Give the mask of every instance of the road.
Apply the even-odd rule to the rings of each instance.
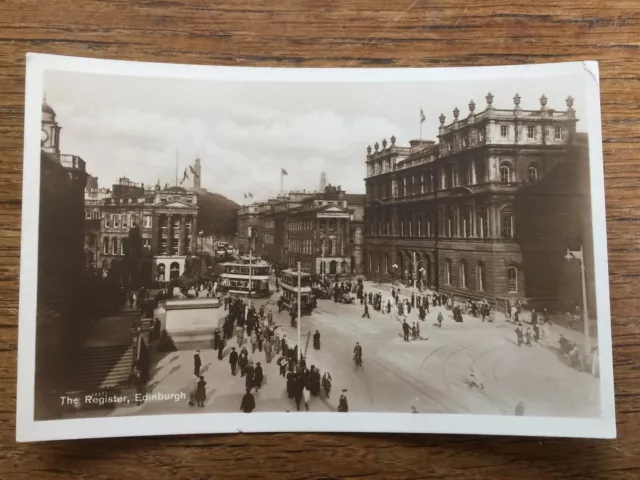
[[[549,339],[531,347],[518,347],[512,326],[502,320],[490,323],[466,316],[463,323],[454,322],[450,313],[441,307],[429,314],[426,321],[420,322],[421,336],[427,339],[405,343],[401,335],[401,324],[397,317],[370,310],[371,319],[362,318],[363,306],[337,304],[330,300],[320,300],[312,316],[303,316],[301,325],[302,343],[305,348],[307,338],[317,329],[321,335],[321,350],[315,351],[309,338],[306,365],[316,365],[322,372],[329,371],[334,379],[331,398],[312,398],[310,409],[314,411],[336,411],[341,390],[346,388],[351,411],[499,414],[513,415],[516,403],[525,402],[527,415],[546,416],[597,416],[599,411],[598,380],[588,373],[576,371],[555,350],[559,333],[572,334],[559,327],[553,327]],[[115,408],[111,415],[238,411],[244,388],[244,378],[231,375],[227,356],[232,346],[237,346],[234,338],[227,346],[223,361],[218,360],[216,350],[201,350],[202,372],[207,382],[207,400],[204,409],[190,408],[185,402],[148,402],[138,407]],[[167,353],[154,353],[149,392],[171,393],[188,392],[193,376],[193,349]],[[279,376],[275,361],[266,365],[264,353],[257,351],[249,356],[256,362],[261,361],[265,376],[264,386],[256,395],[257,411],[295,411],[295,405],[286,396],[284,379]],[[297,332],[290,327],[286,312],[278,313],[272,302],[276,322],[292,346],[296,342]],[[353,362],[353,349],[357,340],[363,347],[364,369],[356,371]],[[470,387],[467,382],[471,364],[475,364],[476,377],[485,389]],[[439,309],[443,311],[445,320],[441,329],[433,326]],[[409,323],[419,321],[415,309],[408,318]],[[267,300],[255,299],[257,308]]]

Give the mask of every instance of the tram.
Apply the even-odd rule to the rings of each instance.
[[[225,262],[221,264],[223,271],[219,276],[221,287],[230,293],[245,295],[250,294],[255,297],[265,297],[269,295],[269,281],[270,265],[266,262],[258,258],[247,256],[242,256],[239,260],[235,261]]]

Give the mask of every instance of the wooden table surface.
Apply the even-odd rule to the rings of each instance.
[[[476,0],[458,2],[446,0],[232,0],[225,2],[218,0],[2,0],[0,8],[0,316],[0,478],[23,479],[109,478],[124,479],[295,478],[547,478],[637,478],[640,474],[640,413],[639,332],[640,212],[640,159],[638,154],[640,99],[640,17],[638,0]],[[198,64],[285,67],[415,67],[507,64],[588,59],[600,62],[612,314],[618,433],[617,441],[418,435],[224,435],[16,444],[14,440],[20,222],[25,53],[38,52],[105,58]]]

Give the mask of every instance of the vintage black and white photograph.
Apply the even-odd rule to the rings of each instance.
[[[168,433],[301,430],[442,432],[604,437],[615,435],[597,63],[428,70],[269,70],[155,65],[30,55],[28,69],[20,319],[19,436],[26,440]]]

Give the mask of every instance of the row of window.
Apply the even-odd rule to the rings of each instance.
[[[273,220],[269,220],[264,222],[264,228],[267,229],[274,229],[275,227],[275,221]]]
[[[508,293],[518,293],[518,274],[516,266],[508,266],[506,270],[507,288]],[[469,288],[468,281],[468,268],[465,260],[460,260],[458,267],[458,287],[463,288]],[[476,269],[476,289],[479,291],[484,291],[486,287],[486,272],[484,264],[482,262],[478,262]],[[447,258],[445,260],[445,283],[448,285],[452,285],[452,263],[451,259]]]
[[[488,238],[490,230],[489,216],[486,210],[476,212],[475,224],[472,219],[473,213],[470,209],[462,208],[459,213],[459,223],[455,221],[454,211],[446,211],[440,236],[452,238]],[[399,217],[397,235],[401,237],[435,238],[438,234],[436,223],[429,217],[423,222],[421,218],[415,219],[411,213]],[[500,212],[500,238],[515,238],[515,215],[511,206],[504,206]],[[391,236],[392,232],[391,223],[388,219],[373,219],[368,226],[371,236]]]
[[[397,273],[391,264],[388,254],[384,254],[384,258],[381,254],[374,255],[370,252],[368,256],[368,267],[369,272],[382,273],[386,274],[393,273]],[[507,285],[507,289],[508,293],[518,293],[518,274],[516,266],[509,266],[506,271]],[[469,288],[468,279],[468,268],[466,260],[460,260],[458,267],[458,287],[463,288]],[[486,289],[486,271],[485,266],[482,262],[478,262],[476,266],[476,290],[483,291]],[[445,276],[444,281],[446,285],[452,286],[452,262],[450,258],[445,258]]]
[[[367,185],[367,193],[370,198],[381,198],[404,197],[431,193],[436,190],[434,172],[428,171],[418,174],[408,175],[398,178],[394,188],[391,180],[384,182],[372,182]],[[481,184],[485,182],[485,172],[481,161],[470,161],[460,172],[457,165],[450,165],[440,169],[439,185],[441,190],[445,190],[456,187],[463,186]],[[510,162],[501,162],[500,167],[500,183],[506,185],[520,181],[515,170]],[[525,182],[535,183],[539,177],[539,165],[533,161],[527,168]]]
[[[275,243],[275,239],[274,235],[268,234],[264,234],[263,237],[263,243],[268,244],[273,244]]]

